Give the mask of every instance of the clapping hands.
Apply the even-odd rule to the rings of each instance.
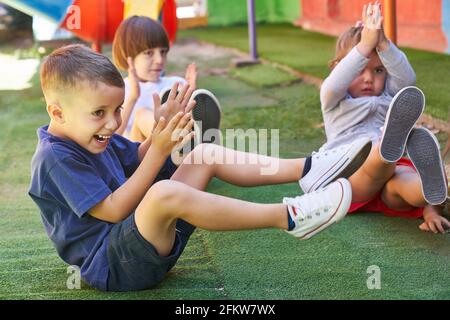
[[[176,114],[180,112],[185,113],[190,113],[195,105],[195,100],[190,100],[194,89],[187,84],[183,85],[178,92],[179,83],[175,83],[172,87],[170,93],[166,102],[162,106],[159,95],[156,93],[153,94],[154,110],[154,114],[155,122],[158,122],[161,117],[163,117],[169,122]]]
[[[175,149],[180,148],[194,137],[194,133],[192,130],[194,122],[191,115],[191,111],[195,104],[195,100],[189,100],[194,90],[187,84],[182,87],[178,92],[178,83],[175,83],[170,92],[167,102],[162,105],[158,94],[153,94],[155,120],[157,123],[152,133],[152,145],[157,148],[161,154],[169,155]]]
[[[384,17],[382,16],[380,3],[378,1],[374,4],[370,3],[368,5],[364,5],[362,12],[362,21],[357,22],[357,26],[364,26],[361,35],[361,40],[358,45],[358,49],[360,53],[367,57],[371,54],[371,52],[377,48],[382,51],[386,48],[387,44],[387,39],[385,35],[383,27],[383,23]]]

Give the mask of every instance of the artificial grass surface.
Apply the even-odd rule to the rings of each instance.
[[[329,74],[328,63],[334,56],[335,38],[317,33],[306,31],[288,24],[259,24],[257,28],[257,38],[258,54],[262,57],[274,62],[282,63],[300,71],[323,79]],[[426,113],[441,119],[448,119],[450,106],[450,90],[448,90],[448,79],[450,79],[450,55],[441,54],[412,49],[403,49],[417,74],[417,85],[424,90],[427,100]],[[247,26],[231,26],[233,27],[203,28],[180,31],[180,38],[192,37],[222,46],[236,48],[243,51],[248,52],[248,33]]]
[[[235,77],[252,85],[258,87],[270,87],[284,85],[288,84],[294,81],[298,81],[298,78],[284,71],[267,64],[260,64],[241,68],[235,68],[231,70],[230,74]],[[266,76],[270,74],[270,78]]]
[[[0,121],[0,264],[0,299],[278,299],[450,299],[450,275],[447,270],[450,259],[450,239],[448,235],[431,235],[418,230],[419,220],[387,218],[379,214],[362,214],[348,217],[341,222],[307,241],[299,241],[278,230],[267,230],[232,232],[220,232],[196,231],[175,268],[167,276],[165,281],[152,290],[123,293],[102,293],[83,284],[81,290],[70,290],[66,288],[67,266],[58,257],[42,226],[37,208],[26,193],[29,181],[29,166],[36,142],[36,128],[48,122],[36,75],[31,88],[20,91],[1,91],[0,106],[2,114]],[[216,93],[223,107],[222,128],[253,128],[280,129],[280,155],[288,157],[303,156],[318,148],[324,141],[320,110],[318,106],[318,91],[314,86],[296,83],[287,86],[264,88],[251,86],[236,78],[230,79],[228,75],[211,75],[199,78],[199,87],[205,87]],[[209,188],[210,192],[246,200],[265,203],[281,201],[282,197],[299,195],[298,184],[252,188],[238,188],[214,179]],[[367,267],[377,265],[381,270],[381,290],[367,290]],[[173,59],[173,70],[183,70],[187,62]],[[270,78],[270,73],[257,75]],[[215,66],[214,61],[209,59],[210,66]]]

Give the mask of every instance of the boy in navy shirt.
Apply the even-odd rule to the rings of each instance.
[[[154,96],[156,126],[148,139],[141,143],[134,143],[114,133],[121,124],[120,110],[124,99],[124,85],[121,75],[107,58],[81,45],[71,45],[56,50],[43,61],[41,68],[41,84],[50,118],[50,124],[38,129],[38,146],[32,161],[32,178],[29,193],[40,209],[44,226],[60,257],[69,264],[80,266],[83,280],[100,290],[125,291],[146,289],[158,284],[175,264],[196,226],[210,230],[236,230],[274,227],[283,229],[297,238],[307,239],[345,216],[351,202],[352,193],[348,180],[339,177],[348,176],[362,165],[370,149],[370,141],[359,141],[325,154],[318,153],[307,159],[280,159],[230,150],[213,144],[201,144],[188,154],[177,169],[169,157],[174,148],[178,148],[193,138],[191,112],[195,102],[191,97],[193,90],[187,85],[178,90],[178,84],[174,85],[166,103],[161,106],[158,95]],[[283,199],[283,204],[257,204],[203,192],[213,176],[234,184],[244,186],[286,183],[300,180],[301,176],[313,185],[311,193],[300,197]],[[263,174],[261,170],[269,165],[277,168],[276,174]],[[234,159],[234,163],[229,163],[223,160]]]

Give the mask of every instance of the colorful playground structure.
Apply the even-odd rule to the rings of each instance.
[[[144,15],[160,20],[168,32],[171,43],[175,41],[177,28],[200,26],[224,26],[249,23],[250,49],[254,57],[252,46],[256,45],[250,17],[257,23],[270,23],[291,22],[305,29],[335,36],[360,19],[360,8],[371,0],[231,0],[227,1],[221,0],[57,0],[1,0],[6,4],[35,17],[44,18],[72,32],[85,41],[92,42],[99,49],[102,43],[110,43],[117,27],[123,19],[133,14]],[[385,31],[390,39],[402,46],[446,53],[450,53],[450,0],[381,0],[385,19]],[[191,19],[177,19],[177,8],[193,4],[203,7],[204,15]]]
[[[94,49],[101,52],[101,45],[112,42],[116,30],[123,19],[133,15],[141,15],[148,16],[154,19],[159,19],[164,26],[167,32],[171,43],[175,41],[177,29],[176,7],[175,0],[61,0],[57,1],[47,0],[4,0],[3,2],[10,6],[30,15],[39,17],[57,25],[73,33],[84,41],[91,42]]]

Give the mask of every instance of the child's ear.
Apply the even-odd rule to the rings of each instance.
[[[65,122],[64,115],[62,111],[62,108],[56,103],[52,103],[47,105],[47,111],[51,119],[56,122],[60,124],[64,124]]]

